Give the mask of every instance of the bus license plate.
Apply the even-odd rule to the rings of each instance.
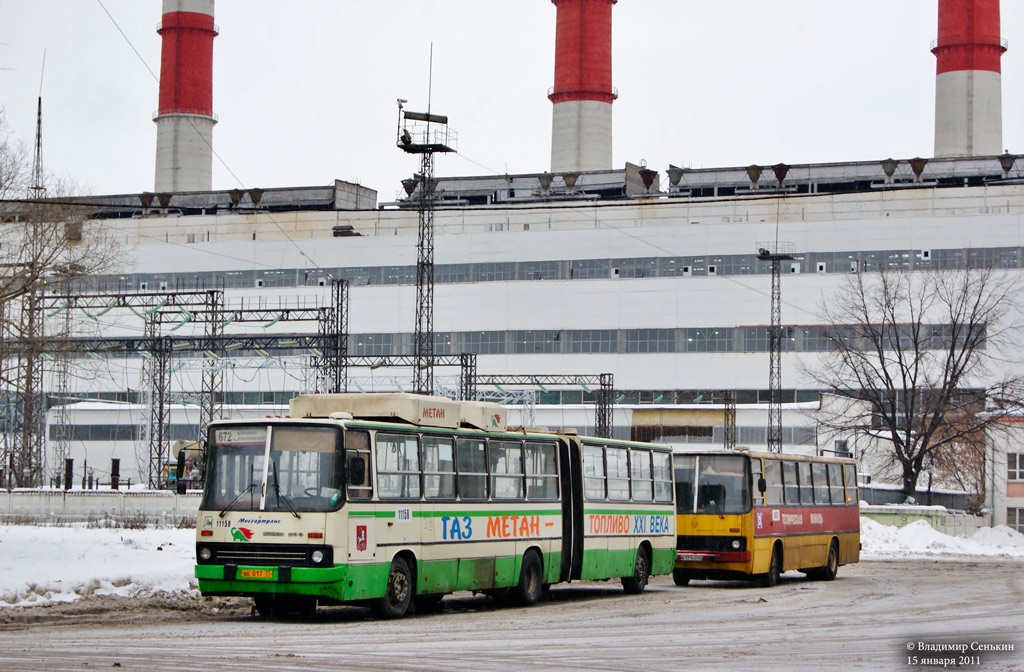
[[[274,574],[273,570],[265,569],[240,569],[240,578],[249,579],[274,579]]]

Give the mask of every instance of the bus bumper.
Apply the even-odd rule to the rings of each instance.
[[[676,563],[677,567],[684,567],[691,563],[748,563],[751,559],[751,551],[677,551],[676,556]]]
[[[260,594],[289,594],[321,596],[341,601],[378,597],[372,587],[383,584],[377,575],[380,571],[366,572],[367,576],[359,576],[364,581],[352,582],[351,568],[346,565],[318,568],[296,567],[218,565],[195,565],[195,572],[201,594],[205,596],[252,596]]]

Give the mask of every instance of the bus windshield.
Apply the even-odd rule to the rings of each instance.
[[[301,512],[322,512],[339,508],[343,495],[343,484],[339,456],[339,429],[325,426],[236,425],[229,427],[219,427],[212,430],[207,466],[207,477],[202,508],[229,511],[255,511],[286,512],[301,518]]]
[[[677,496],[677,512],[681,514],[740,514],[749,512],[751,508],[750,476],[747,457],[743,455],[699,455],[677,454],[674,459]]]

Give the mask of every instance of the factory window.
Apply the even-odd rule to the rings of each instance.
[[[510,332],[511,342],[513,346],[513,352],[517,354],[540,353],[561,353],[562,332],[555,330],[541,330],[535,331],[523,330]]]
[[[479,282],[510,281],[515,279],[515,264],[511,262],[498,262],[496,263],[480,263],[473,265],[473,271],[471,275],[472,281]]]
[[[675,352],[675,329],[634,329],[625,331],[625,340],[626,352],[633,353],[664,352]]]
[[[576,260],[571,262],[571,278],[576,279],[580,279],[609,278],[611,269],[611,259],[587,259],[585,260]]]
[[[506,350],[505,339],[505,332],[493,331],[479,331],[477,332],[465,332],[461,334],[462,342],[461,352],[474,353],[479,355],[488,354],[504,354]]]
[[[453,332],[435,332],[433,338],[433,342],[434,354],[443,355],[455,354],[455,347],[453,347]]]
[[[568,352],[577,353],[611,353],[617,351],[617,330],[571,330],[566,332],[568,343]]]
[[[747,327],[743,329],[743,352],[764,352],[769,350],[769,332],[770,328],[765,326]]]
[[[382,333],[370,334],[355,334],[350,337],[349,342],[353,349],[353,355],[359,355],[369,356],[378,355],[389,355],[393,353],[393,334]]]
[[[561,275],[558,261],[536,261],[532,262],[520,262],[518,265],[518,279],[525,280],[560,279]]]
[[[469,281],[470,277],[470,264],[444,264],[435,266],[435,281],[438,283],[461,283]]]
[[[257,286],[266,287],[285,287],[296,286],[296,274],[294,270],[290,269],[282,269],[280,270],[267,270],[262,272],[262,276],[259,280],[260,284]]]

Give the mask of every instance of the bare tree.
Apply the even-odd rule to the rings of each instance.
[[[30,165],[26,146],[11,135],[7,128],[4,111],[0,108],[0,201],[21,196],[28,185]],[[0,215],[4,215],[4,210],[0,210]]]
[[[8,134],[0,112],[0,399],[4,405],[0,416],[7,463],[18,486],[39,484],[43,472],[42,433],[45,411],[43,384],[43,354],[57,352],[68,356],[71,320],[48,321],[42,312],[40,299],[47,289],[67,293],[75,281],[85,276],[114,269],[120,255],[111,230],[102,223],[88,220],[91,208],[68,195],[82,191],[68,180],[47,176],[49,187],[45,198],[29,183],[32,173],[24,146]]]
[[[830,349],[814,367],[802,366],[804,373],[836,397],[820,418],[825,430],[869,435],[884,445],[888,466],[901,474],[904,495],[914,495],[920,475],[930,466],[957,463],[956,455],[975,445],[986,428],[997,426],[998,413],[983,413],[991,399],[1007,400],[1020,383],[1005,358],[1010,333],[1015,330],[1017,280],[1005,272],[968,268],[961,270],[889,270],[849,275],[835,294],[821,308],[830,332]]]

